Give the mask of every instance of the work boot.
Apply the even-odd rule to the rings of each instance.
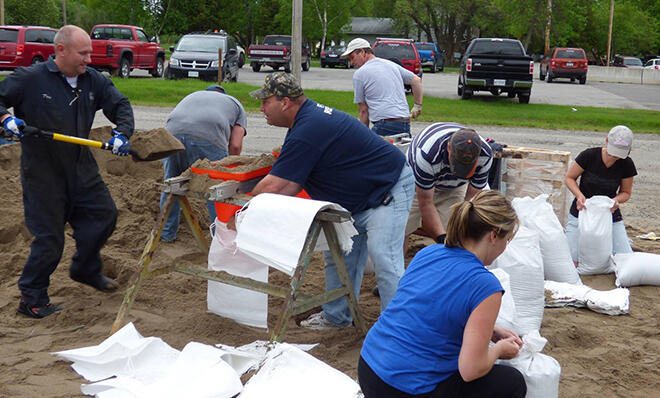
[[[118,283],[114,280],[107,277],[101,274],[97,276],[94,280],[90,281],[79,278],[72,274],[71,278],[76,281],[90,286],[100,291],[107,293],[115,292],[119,287]]]
[[[40,319],[50,315],[65,308],[57,306],[50,303],[40,306],[30,307],[25,301],[21,296],[17,312],[32,318]]]

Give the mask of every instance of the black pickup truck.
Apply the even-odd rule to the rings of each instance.
[[[489,91],[496,96],[505,91],[510,99],[517,95],[520,103],[529,103],[533,78],[534,63],[531,57],[527,55],[520,41],[513,39],[487,38],[478,38],[471,41],[461,61],[458,83],[458,95],[465,99],[469,99],[475,91]]]

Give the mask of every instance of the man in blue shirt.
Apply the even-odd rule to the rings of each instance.
[[[403,250],[404,231],[414,192],[414,179],[402,153],[395,147],[373,133],[356,118],[306,98],[297,80],[290,74],[275,72],[266,77],[263,88],[252,92],[251,96],[262,101],[261,109],[269,125],[289,128],[280,155],[269,174],[252,190],[253,194],[270,192],[294,196],[304,188],[312,199],[338,203],[351,213],[358,234],[353,239],[353,249],[345,258],[349,275],[358,298],[364,269],[368,255],[374,262],[381,300],[381,312],[385,309],[394,295],[404,268]],[[323,305],[323,312],[315,314],[300,324],[305,327],[319,330],[351,325],[352,319],[344,297]],[[341,286],[331,254],[325,251],[326,290],[331,290]]]

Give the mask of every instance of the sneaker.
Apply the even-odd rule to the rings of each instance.
[[[17,312],[32,318],[40,319],[50,315],[58,311],[63,310],[63,307],[58,306],[48,303],[42,306],[35,307],[31,307],[21,298]]]
[[[346,327],[348,326],[338,326],[332,323],[324,317],[321,312],[310,315],[306,320],[301,321],[300,326],[313,330],[331,330]]]

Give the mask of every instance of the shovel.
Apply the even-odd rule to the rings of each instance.
[[[43,130],[29,126],[25,126],[22,132],[26,135],[33,135],[58,141],[92,147],[112,151],[113,147],[107,143],[83,138],[66,135]],[[135,161],[152,161],[162,159],[170,156],[173,154],[185,149],[179,142],[180,147],[155,150],[135,151],[131,149],[129,152]]]

